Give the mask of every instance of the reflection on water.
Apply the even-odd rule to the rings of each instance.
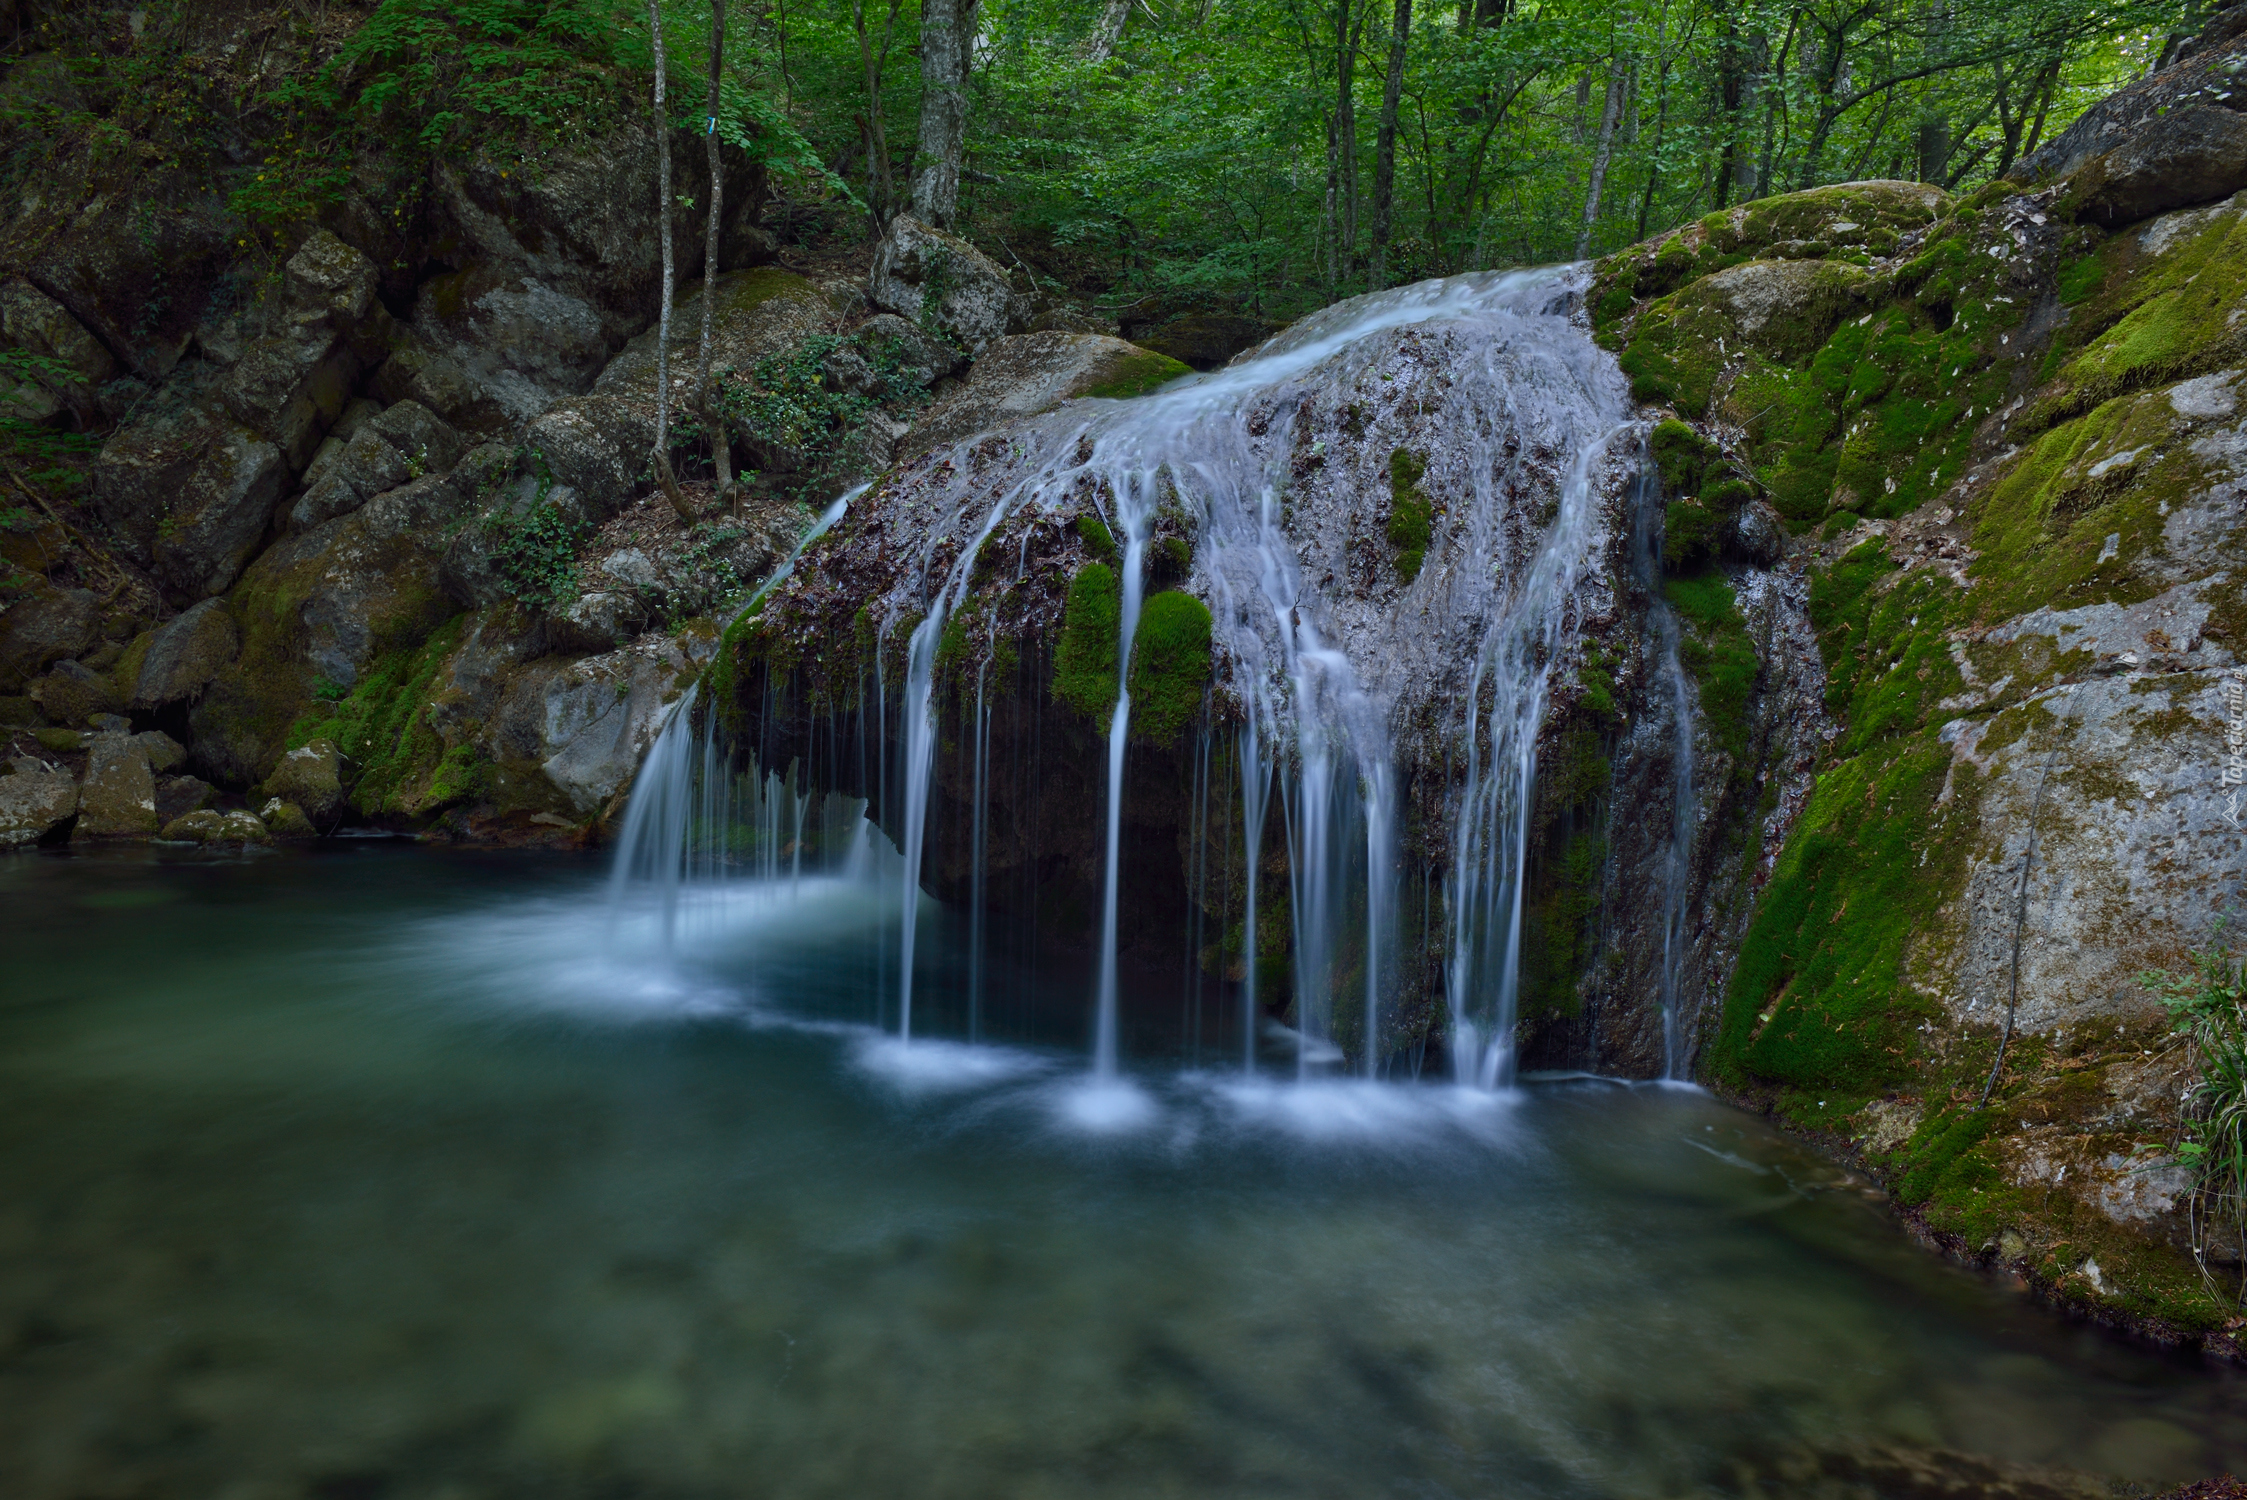
[[[1689,1091],[1554,1081],[1509,1097],[1341,1080],[1295,1087],[1182,1064],[1092,1089],[1081,1062],[1082,994],[1023,1010],[1010,1047],[893,1041],[876,1034],[887,902],[830,882],[701,904],[677,964],[658,964],[628,915],[612,928],[592,866],[371,848],[235,862],[23,857],[0,862],[9,951],[0,992],[0,1493],[10,1497],[288,1497],[1351,1495],[1635,1496],[1894,1492],[1933,1449],[2163,1484],[2247,1463],[2238,1383],[2062,1324],[1911,1247],[1852,1180],[1736,1112]]]

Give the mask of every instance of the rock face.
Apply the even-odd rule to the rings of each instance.
[[[953,336],[979,358],[991,341],[1027,329],[1031,315],[1028,299],[1014,290],[998,266],[967,242],[903,214],[894,220],[877,250],[870,286],[873,303],[885,310]]]
[[[140,655],[130,694],[130,705],[136,709],[153,710],[192,700],[221,669],[234,661],[239,649],[239,633],[222,600],[210,599],[189,608],[152,634]]]
[[[299,817],[327,826],[343,811],[346,769],[343,755],[332,740],[321,738],[287,752],[264,784],[265,796],[293,807]]]
[[[13,691],[24,681],[43,672],[55,662],[77,656],[88,649],[100,635],[100,610],[95,596],[89,590],[47,588],[12,605],[0,614],[0,685]]]
[[[2079,216],[2107,226],[2131,223],[2164,211],[2227,196],[2247,186],[2247,115],[2211,105],[2196,105],[2165,114],[2139,127],[2126,141],[2086,166],[2075,185]]]

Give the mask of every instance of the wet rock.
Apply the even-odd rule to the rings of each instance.
[[[128,735],[104,734],[95,736],[88,748],[88,763],[79,792],[79,835],[94,837],[149,837],[159,830],[154,780],[147,748]]]
[[[64,661],[56,664],[46,676],[34,680],[29,687],[29,695],[49,721],[66,725],[84,725],[96,714],[112,713],[121,705],[114,686],[108,679],[76,661]]]
[[[2078,175],[2074,187],[2077,217],[2110,226],[2123,225],[2173,209],[2226,197],[2247,186],[2247,116],[2228,109],[2199,105],[2168,113],[2144,124],[2123,144],[2092,162]]]
[[[258,811],[258,818],[275,838],[291,840],[305,840],[318,838],[318,832],[303,810],[293,803],[276,798],[269,798]]]
[[[1196,313],[1175,318],[1136,340],[1143,347],[1159,352],[1198,370],[1214,370],[1269,337],[1275,328],[1262,320],[1234,314]]]
[[[239,633],[223,600],[211,599],[194,605],[154,632],[135,675],[129,701],[134,709],[153,710],[193,699],[219,670],[235,659],[239,649]]]
[[[1721,544],[1727,556],[1751,566],[1773,567],[1785,556],[1786,540],[1784,528],[1778,517],[1767,505],[1757,502],[1744,506],[1726,521]]]
[[[426,475],[448,473],[467,449],[462,436],[419,402],[408,400],[394,404],[360,425],[340,454],[331,460],[288,511],[291,530],[305,530],[355,510],[370,498]]]
[[[13,687],[46,670],[54,662],[83,654],[100,636],[100,606],[93,592],[81,589],[60,589],[50,586],[37,591],[0,611],[0,685]]]
[[[216,796],[216,790],[208,783],[190,775],[159,777],[156,783],[156,798],[157,814],[160,824],[167,828],[180,817],[207,807]]]
[[[18,756],[0,765],[0,847],[24,847],[60,834],[78,810],[78,787],[68,772],[32,756]]]
[[[284,754],[263,785],[264,796],[290,803],[321,824],[331,823],[344,807],[346,760],[334,741],[321,737]]]
[[[221,811],[205,809],[188,813],[165,825],[159,837],[168,842],[184,842],[208,846],[265,845],[272,843],[272,833],[258,817],[245,810]]]
[[[549,657],[527,664],[509,682],[488,731],[494,761],[539,773],[580,816],[598,811],[629,779],[660,728],[666,705],[692,673],[687,661],[668,650],[653,655],[630,650],[570,662]]]
[[[1026,330],[1030,319],[1029,300],[1011,286],[1003,270],[968,242],[903,215],[893,220],[877,250],[868,288],[876,306],[955,337],[979,358],[994,340]]]
[[[1004,423],[1048,410],[1068,399],[1085,396],[1129,397],[1190,372],[1179,361],[1118,339],[1098,335],[1049,332],[1016,336],[992,342],[975,364],[964,384],[936,404],[916,423],[903,443],[900,456],[912,456],[992,429]]]

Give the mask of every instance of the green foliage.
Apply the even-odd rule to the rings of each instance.
[[[1675,500],[1665,507],[1663,558],[1666,569],[1674,573],[1695,572],[1711,564],[1717,556],[1720,518],[1695,500]]]
[[[1088,512],[1079,516],[1076,522],[1076,529],[1091,556],[1104,563],[1113,564],[1118,558],[1118,549],[1112,533],[1103,520],[1096,514]]]
[[[1120,585],[1114,568],[1096,561],[1081,568],[1073,578],[1065,605],[1062,631],[1055,653],[1054,697],[1106,729],[1112,716],[1117,694],[1117,657],[1121,620]]]
[[[1188,593],[1169,591],[1150,596],[1142,609],[1132,647],[1130,685],[1132,703],[1131,730],[1134,737],[1153,744],[1171,744],[1198,717],[1212,670],[1211,635],[1212,616],[1204,603]]]
[[[548,611],[564,609],[576,600],[580,591],[576,554],[585,528],[546,495],[551,479],[540,484],[538,498],[520,513],[496,513],[485,523],[492,538],[493,554],[505,592],[526,604]]]
[[[928,398],[904,371],[901,342],[887,339],[870,362],[878,379],[874,395],[830,388],[826,371],[828,360],[848,342],[834,335],[814,335],[786,351],[759,359],[750,382],[731,370],[719,373],[720,400],[734,429],[765,450],[787,455],[799,476],[798,495],[820,487],[847,439],[863,424],[868,414],[885,404],[910,410]],[[691,441],[697,434],[691,425],[680,426],[680,442]]]
[[[2185,971],[2142,974],[2140,981],[2156,994],[2169,1016],[2174,1031],[2191,1043],[2199,1077],[2187,1101],[2186,1121],[2178,1155],[2190,1171],[2206,1228],[2220,1226],[2234,1232],[2247,1228],[2247,968],[2240,957],[2214,945],[2194,955]]]

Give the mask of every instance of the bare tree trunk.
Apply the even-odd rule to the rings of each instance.
[[[738,514],[740,505],[733,477],[729,434],[712,371],[714,314],[723,235],[723,155],[716,129],[720,105],[725,29],[724,0],[712,0],[712,22],[706,104],[706,143],[711,185],[707,216],[700,337],[695,385],[715,472],[717,496]]]
[[[937,227],[950,227],[957,218],[958,189],[964,154],[968,80],[979,0],[923,0],[921,34],[922,91],[918,141],[912,181],[912,203],[915,216]]]
[[[691,524],[697,519],[679,487],[668,460],[668,412],[671,396],[668,361],[668,345],[675,286],[675,263],[672,226],[672,192],[669,127],[665,109],[666,60],[659,0],[648,0],[654,60],[653,118],[658,171],[658,215],[661,251],[661,285],[659,311],[656,411],[653,468],[665,495],[680,518]]]
[[[1380,290],[1386,285],[1388,243],[1390,238],[1393,205],[1397,124],[1411,23],[1411,0],[1396,0],[1386,81],[1376,143],[1376,163],[1369,271],[1369,289]]]
[[[1103,63],[1112,56],[1123,35],[1134,0],[1109,0],[1086,49],[1086,57],[1093,63]]]
[[[1588,256],[1593,229],[1598,216],[1626,79],[1626,66],[1619,56],[1611,61],[1581,225],[1575,248],[1575,258],[1581,260]]]

